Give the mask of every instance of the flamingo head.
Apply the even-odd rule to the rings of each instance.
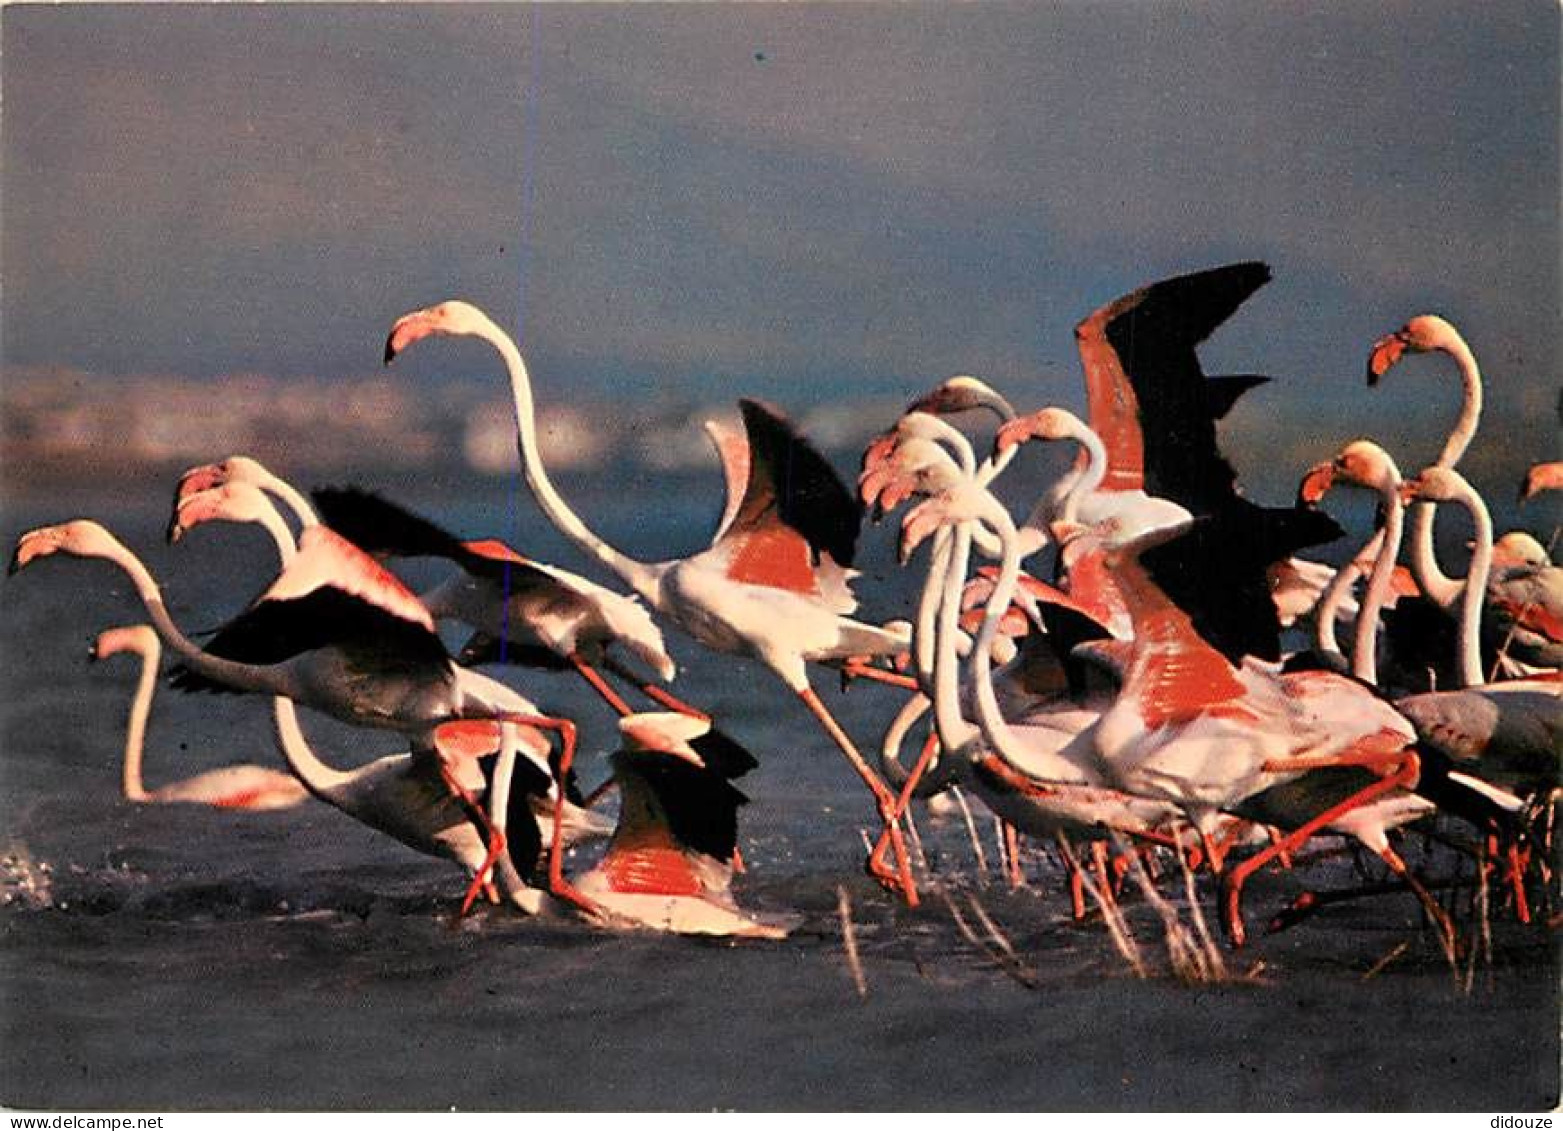
[[[1370,352],[1367,367],[1368,385],[1373,385],[1408,352],[1416,353],[1447,349],[1452,342],[1459,340],[1459,334],[1448,321],[1437,315],[1420,315],[1411,319],[1400,329],[1378,340]]]
[[[40,528],[26,533],[19,538],[9,565],[8,573],[15,574],[37,559],[59,553],[80,557],[100,557],[112,555],[120,546],[118,540],[99,524],[91,520],[80,519],[53,526]]]
[[[1356,440],[1348,444],[1329,462],[1317,465],[1309,471],[1299,486],[1298,500],[1301,505],[1315,506],[1330,489],[1338,482],[1379,490],[1399,486],[1402,478],[1393,460],[1381,446],[1369,440]]]
[[[260,488],[242,479],[232,479],[217,486],[185,495],[179,499],[166,532],[168,542],[176,544],[186,532],[208,521],[259,522],[275,509]]]
[[[190,495],[224,485],[230,482],[241,482],[262,486],[275,477],[257,460],[247,456],[235,455],[219,462],[192,467],[181,475],[176,493],[176,503]]]
[[[1453,469],[1434,465],[1425,469],[1418,475],[1399,484],[1399,493],[1403,503],[1409,503],[1416,500],[1436,502],[1460,501],[1468,498],[1473,494],[1473,490],[1463,476]]]
[[[643,712],[625,716],[618,721],[626,750],[663,753],[680,758],[702,769],[706,767],[706,763],[689,743],[709,733],[711,725],[709,720],[677,712]]]
[[[156,656],[161,647],[155,632],[147,625],[141,624],[107,629],[99,634],[89,652],[89,661],[98,661],[119,653],[132,652],[144,656]]]
[[[479,308],[465,301],[452,299],[402,316],[393,324],[385,345],[384,361],[387,365],[410,345],[426,337],[436,335],[459,336],[482,336],[495,329],[493,323]]]
[[[1316,507],[1334,485],[1335,466],[1333,461],[1325,461],[1313,466],[1300,481],[1297,494],[1297,501],[1300,506]]]
[[[1498,569],[1547,567],[1551,562],[1549,553],[1539,541],[1527,532],[1517,530],[1507,532],[1495,541],[1493,548],[1493,566]]]
[[[966,375],[958,375],[948,379],[913,402],[907,409],[907,413],[920,412],[938,415],[953,415],[967,410],[987,409],[1005,421],[1015,419],[1014,409],[1004,397],[978,378]]]
[[[915,425],[904,431],[899,427],[887,446],[871,445],[865,456],[864,470],[859,478],[859,493],[863,503],[871,508],[876,516],[893,509],[916,492],[929,493],[951,486],[963,478],[960,468],[946,450],[936,441],[917,435]]]
[[[1528,469],[1520,488],[1519,500],[1524,502],[1543,492],[1563,489],[1563,460],[1533,465]]]
[[[1054,441],[1076,438],[1084,427],[1083,422],[1074,414],[1060,407],[1050,406],[1028,415],[1008,421],[999,428],[994,445],[995,456],[1011,448],[1034,439]]]

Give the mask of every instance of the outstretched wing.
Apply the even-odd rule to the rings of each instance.
[[[861,517],[858,505],[832,467],[778,410],[746,398],[741,403],[750,456],[748,475],[741,503],[714,547],[727,552],[727,576],[739,581],[808,593],[820,592],[816,571],[826,554],[837,567],[849,567],[853,561]]]
[[[1140,490],[1180,503],[1196,514],[1207,513],[1234,496],[1235,472],[1218,451],[1214,424],[1243,391],[1264,380],[1249,376],[1206,380],[1194,350],[1272,275],[1266,264],[1248,261],[1153,283],[1097,310],[1077,326],[1076,335],[1087,386],[1090,423],[1107,447],[1109,468],[1103,489]]]
[[[310,493],[324,524],[370,554],[403,557],[437,557],[450,560],[471,575],[503,582],[507,575],[512,589],[554,585],[552,579],[524,556],[498,540],[464,542],[435,523],[374,492],[351,486],[319,488]]]
[[[329,647],[339,649],[348,671],[376,675],[404,675],[415,678],[448,673],[451,663],[440,639],[432,631],[328,584],[295,598],[263,600],[228,623],[209,641],[205,650],[215,657],[258,667],[284,663],[306,653]],[[228,689],[179,664],[172,669],[171,685],[184,690],[224,691]]]

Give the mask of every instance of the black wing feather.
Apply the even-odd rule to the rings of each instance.
[[[751,452],[749,482],[733,527],[755,524],[774,505],[778,519],[805,537],[817,561],[819,553],[828,552],[839,566],[851,567],[861,524],[861,507],[830,464],[779,410],[750,398],[739,401]]]
[[[725,863],[730,861],[736,848],[738,808],[748,802],[747,797],[718,772],[698,767],[676,756],[660,752],[621,750],[614,755],[615,774],[632,774],[644,782],[665,815],[670,832],[680,844]]]
[[[1303,547],[1335,540],[1344,533],[1334,520],[1321,512],[1304,509],[1266,509],[1248,505],[1196,520],[1186,532],[1162,545],[1146,549],[1139,557],[1152,579],[1180,609],[1189,615],[1198,634],[1236,665],[1245,654],[1272,661],[1281,659],[1281,625],[1268,582],[1267,567]]]
[[[1214,423],[1238,394],[1209,385],[1194,350],[1272,275],[1263,262],[1235,264],[1157,282],[1121,300],[1105,328],[1105,337],[1114,350],[1139,402],[1144,448],[1145,490],[1187,506],[1195,514],[1207,513],[1235,496],[1236,473],[1219,452]]]
[[[450,660],[439,637],[422,627],[339,589],[325,585],[301,597],[287,600],[266,600],[250,608],[221,628],[207,645],[206,651],[214,657],[259,667],[280,664],[317,649],[336,648],[345,654],[350,667],[379,673],[417,675],[449,673]],[[171,685],[182,690],[213,691],[230,690],[179,663],[171,671]]]
[[[510,559],[490,557],[470,550],[462,541],[439,525],[374,492],[351,486],[318,488],[310,493],[323,522],[331,529],[370,554],[403,557],[436,557],[450,560],[471,575],[505,583],[513,589],[536,586],[556,587],[558,582],[546,573]]]

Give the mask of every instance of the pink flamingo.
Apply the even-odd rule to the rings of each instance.
[[[504,839],[461,782],[456,767],[471,754],[468,734],[474,726],[491,736],[500,723],[514,724],[515,742],[506,740],[494,804],[506,809],[511,765],[518,748],[548,778],[547,742],[539,728],[560,731],[563,741],[560,775],[567,775],[574,745],[574,724],[542,716],[529,702],[503,685],[452,665],[417,598],[348,543],[320,527],[262,598],[219,632],[205,651],[188,639],[168,615],[157,583],[141,561],[101,525],[86,519],[29,531],[19,540],[9,568],[13,574],[38,559],[59,553],[109,561],[128,575],[160,639],[183,659],[183,684],[262,693],[302,702],[350,723],[407,733],[420,756],[433,758],[448,786],[489,836],[489,866],[498,858]],[[562,825],[557,813],[549,870],[550,891],[590,912],[596,910],[564,880],[561,869]],[[464,907],[475,897],[487,875],[486,865],[467,892]]]
[[[264,810],[294,807],[309,795],[296,777],[254,764],[235,764],[216,769],[148,791],[143,780],[144,739],[162,650],[157,635],[147,624],[111,628],[98,635],[90,655],[95,662],[117,654],[131,653],[141,657],[140,673],[129,711],[123,755],[123,793],[127,800],[139,803],[197,803],[223,808]]]
[[[709,730],[709,721],[678,712],[630,714],[619,721],[624,745],[612,756],[613,774],[622,798],[618,824],[602,861],[576,880],[577,887],[613,918],[636,925],[683,934],[782,938],[797,919],[747,915],[734,901],[730,888],[736,856],[737,810],[747,799],[732,785],[727,774],[705,763],[693,743]]]
[[[831,468],[778,414],[754,401],[741,402],[751,458],[744,498],[730,524],[710,548],[689,557],[651,563],[636,561],[603,541],[582,522],[553,487],[538,451],[529,374],[516,344],[474,305],[451,301],[406,315],[394,324],[385,347],[387,362],[415,342],[431,335],[475,336],[489,343],[505,361],[514,402],[523,470],[542,510],[568,538],[627,583],[651,607],[710,649],[760,659],[802,700],[876,798],[882,820],[894,824],[895,798],[810,686],[806,668],[808,662],[841,662],[853,657],[895,654],[906,645],[902,636],[848,617],[857,605],[848,585],[859,520],[857,508]],[[876,877],[915,902],[915,890],[900,829],[891,828],[897,866],[893,873],[876,871]]]

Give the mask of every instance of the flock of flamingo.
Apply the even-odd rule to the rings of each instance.
[[[664,686],[677,674],[659,625],[669,623],[712,651],[760,660],[796,695],[872,794],[883,831],[865,863],[870,875],[913,906],[920,900],[905,835],[910,801],[958,784],[993,810],[1007,834],[1057,841],[1069,866],[1075,915],[1083,914],[1082,885],[1110,894],[1131,853],[1168,853],[1215,876],[1228,938],[1243,943],[1243,884],[1317,835],[1345,837],[1377,855],[1422,905],[1447,954],[1458,945],[1449,914],[1395,847],[1403,831],[1434,829],[1472,857],[1522,921],[1551,901],[1550,829],[1563,742],[1563,572],[1535,536],[1515,530],[1495,539],[1486,505],[1455,467],[1477,432],[1483,385],[1473,352],[1444,318],[1421,315],[1371,348],[1367,379],[1376,384],[1408,352],[1447,354],[1463,379],[1463,411],[1435,463],[1407,478],[1378,443],[1357,439],[1304,474],[1293,506],[1263,507],[1245,498],[1217,444],[1216,424],[1262,376],[1205,376],[1195,349],[1271,276],[1265,264],[1240,263],[1157,282],[1102,307],[1077,325],[1089,420],[1052,406],[1023,415],[979,379],[956,376],[920,398],[865,450],[856,495],[780,411],[742,400],[743,431],[707,424],[727,481],[726,507],[710,545],[686,558],[642,563],[601,540],[559,496],[539,455],[531,379],[515,342],[472,304],[452,300],[397,319],[386,342],[386,364],[427,336],[473,336],[492,345],[508,369],[524,477],[546,517],[629,594],[530,558],[496,538],[465,539],[375,493],[351,487],[303,493],[246,456],[192,469],[178,482],[169,540],[212,521],[260,523],[274,539],[280,569],[264,593],[200,645],[175,624],[147,567],[100,523],[81,518],[22,535],[11,572],[54,554],[105,559],[129,575],[150,623],[104,631],[94,656],[135,650],[144,661],[124,744],[128,799],[266,808],[317,798],[416,850],[460,864],[470,876],[460,912],[481,897],[532,913],[569,908],[597,924],[777,938],[791,919],[745,912],[734,898],[741,776],[756,764],[749,751]],[[235,765],[148,793],[139,766],[162,647],[176,654],[175,688],[271,695],[276,743],[289,772]],[[621,716],[610,781],[587,799],[573,785],[577,728],[478,667],[573,669]],[[927,543],[926,572],[912,623],[855,620],[854,558],[864,511],[878,519],[909,503],[900,523],[903,564]],[[871,761],[813,691],[810,664],[898,686],[906,697]],[[346,770],[327,764],[305,738],[295,703],[357,726],[402,733],[410,749]],[[1057,482],[1022,485],[1035,506],[1018,522],[993,489],[1024,443],[1073,444],[1076,462]],[[1352,487],[1375,495],[1380,519],[1367,544],[1338,570],[1305,555],[1345,535],[1320,506],[1332,490]],[[1463,577],[1444,573],[1434,548],[1439,505],[1465,508],[1475,535]],[[412,556],[447,559],[450,578],[420,596],[382,563]],[[590,869],[567,876],[564,848],[590,836],[609,840]],[[984,451],[956,424],[984,411],[998,418],[992,450]],[[1522,499],[1559,487],[1563,464],[1533,467]],[[458,621],[474,634],[453,656],[437,630]],[[620,795],[614,819],[594,807],[610,788]]]

